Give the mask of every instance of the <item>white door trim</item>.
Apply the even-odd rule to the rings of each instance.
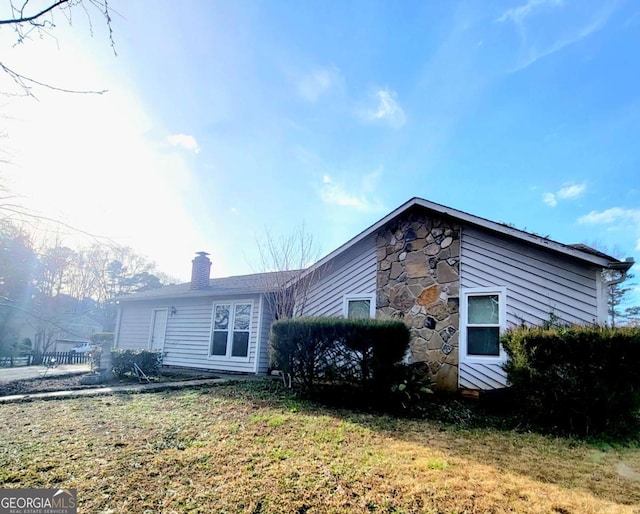
[[[165,308],[152,309],[151,323],[150,330],[149,329],[148,348],[150,350],[154,350],[153,346],[154,330],[157,316],[158,312],[165,312],[165,319],[164,323],[163,332],[162,345],[157,351],[163,352],[166,338],[166,331],[168,320],[168,310],[169,309]]]

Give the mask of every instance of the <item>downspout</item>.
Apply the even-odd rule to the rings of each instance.
[[[121,320],[122,306],[120,302],[116,302],[117,304],[117,313],[115,330],[114,341],[114,348],[118,348],[119,346],[119,342],[120,330]]]
[[[621,274],[618,278],[607,281],[604,282],[605,292],[610,287],[614,285],[616,285],[623,282],[627,277],[627,270],[620,270]]]

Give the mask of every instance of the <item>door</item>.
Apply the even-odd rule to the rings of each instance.
[[[155,309],[152,313],[152,319],[150,339],[150,351],[162,351],[163,349],[165,338],[168,313],[167,309]]]

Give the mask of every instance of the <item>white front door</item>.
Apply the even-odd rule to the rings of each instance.
[[[154,309],[152,315],[152,320],[150,338],[150,351],[162,351],[163,349],[165,338],[168,313],[167,309]]]

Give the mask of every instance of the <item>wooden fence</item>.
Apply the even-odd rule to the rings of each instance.
[[[43,354],[29,354],[17,357],[6,357],[0,358],[0,366],[11,367],[37,365],[42,365],[53,361],[55,359],[56,364],[84,364],[89,362],[89,356],[88,352],[81,353],[75,352],[47,352]]]

